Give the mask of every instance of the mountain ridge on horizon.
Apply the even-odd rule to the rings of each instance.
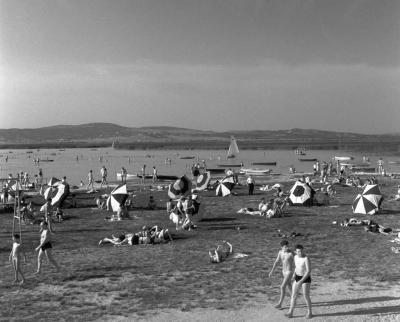
[[[378,136],[393,135],[395,136],[400,135],[400,133],[391,133],[371,134],[355,132],[341,131],[333,131],[310,128],[295,128],[289,129],[267,130],[260,129],[246,130],[228,130],[222,131],[208,130],[204,130],[181,127],[161,125],[134,127],[125,126],[108,122],[90,122],[92,123],[72,124],[61,124],[32,128],[6,128],[0,129],[0,139],[1,137],[1,132],[8,131],[24,131],[47,130],[55,130],[73,128],[94,128],[98,126],[104,129],[105,126],[110,128],[121,129],[146,130],[175,131],[184,131],[201,132],[222,134],[227,133],[252,133],[256,132],[261,133],[266,132],[270,133],[271,132],[313,132],[343,134],[367,136]]]

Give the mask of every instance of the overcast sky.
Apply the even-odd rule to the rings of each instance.
[[[308,128],[365,133],[400,132],[400,0],[374,0],[130,0],[0,0],[0,128],[30,128],[61,124],[78,124],[90,122],[109,122],[132,127],[164,125],[222,131],[236,129],[276,129]]]

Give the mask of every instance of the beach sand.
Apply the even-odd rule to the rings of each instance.
[[[56,315],[60,321],[258,321],[288,321],[284,314],[288,310],[289,298],[285,298],[283,311],[273,307],[278,298],[281,276],[278,267],[272,279],[267,278],[281,240],[276,230],[301,232],[302,236],[289,240],[292,246],[296,243],[304,244],[313,264],[311,292],[314,317],[311,321],[400,321],[400,292],[398,271],[400,256],[390,251],[392,236],[367,233],[361,228],[341,227],[331,223],[352,216],[351,203],[358,192],[357,188],[338,187],[338,194],[331,202],[331,207],[289,207],[286,217],[268,220],[263,217],[236,214],[241,207],[257,205],[261,197],[269,197],[272,193],[258,190],[261,183],[271,185],[280,181],[288,191],[297,176],[302,174],[256,178],[255,196],[248,196],[245,184],[236,188],[237,196],[216,197],[214,191],[200,193],[200,200],[205,206],[205,212],[198,229],[192,232],[175,232],[163,209],[168,197],[165,190],[150,190],[150,186],[128,185],[136,196],[130,220],[112,223],[103,219],[111,214],[95,209],[94,195],[80,190],[77,200],[85,205],[81,208],[65,209],[68,218],[63,223],[55,225],[56,232],[54,253],[66,271],[61,275],[53,272],[45,262],[45,274],[39,278],[31,276],[36,264],[34,249],[38,242],[38,226],[28,225],[23,227],[23,235],[30,259],[24,266],[29,282],[21,288],[12,285],[12,271],[5,259],[9,252],[10,216],[4,216],[4,225],[0,228],[1,254],[4,264],[0,265],[0,315],[1,320],[22,320],[53,321]],[[99,239],[121,231],[137,231],[142,225],[155,223],[169,227],[177,238],[173,243],[146,247],[137,246],[116,248],[107,246],[98,247]],[[400,203],[388,201],[388,196],[397,189],[398,180],[379,177],[382,192],[386,195],[382,213],[373,217],[378,223],[398,229],[400,225]],[[215,265],[208,262],[207,249],[224,239],[231,241],[237,250],[251,254],[247,258],[228,261]],[[300,294],[292,320],[303,321],[306,313],[304,300]],[[155,211],[143,210],[150,195],[158,201],[161,208]],[[168,183],[159,183],[165,187]]]

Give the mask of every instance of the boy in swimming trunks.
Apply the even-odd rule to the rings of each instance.
[[[18,278],[20,274],[22,279],[20,283],[21,284],[25,283],[25,278],[22,272],[20,264],[21,258],[20,258],[22,253],[25,263],[26,261],[26,255],[24,251],[20,242],[20,235],[18,234],[14,234],[12,240],[13,238],[13,244],[12,249],[9,256],[9,261],[12,262],[13,267],[15,276],[14,283],[18,282],[19,280]]]
[[[293,286],[290,306],[289,311],[286,316],[290,318],[293,317],[293,313],[296,302],[297,296],[300,290],[302,288],[304,298],[306,302],[308,311],[306,318],[312,318],[312,311],[310,295],[311,275],[311,264],[309,259],[304,253],[302,245],[296,245],[296,255],[294,256],[295,270],[292,278]]]
[[[294,267],[294,258],[293,254],[288,247],[289,244],[287,240],[282,240],[280,244],[281,245],[281,249],[278,253],[277,257],[269,274],[270,279],[275,268],[280,260],[282,264],[282,268],[283,280],[280,289],[281,293],[279,301],[275,306],[275,308],[282,309],[282,305],[284,298],[286,294],[286,286],[288,289],[290,294],[292,286],[291,279],[293,275]]]
[[[51,252],[52,248],[51,239],[50,234],[52,233],[49,231],[47,222],[43,221],[40,225],[40,232],[41,234],[40,245],[34,250],[39,252],[38,255],[38,266],[37,270],[35,274],[40,274],[41,269],[41,265],[44,254],[45,254],[49,262],[56,268],[59,273],[60,269],[57,263],[54,259]]]

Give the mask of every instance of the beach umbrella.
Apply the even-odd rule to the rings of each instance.
[[[362,194],[357,195],[352,205],[353,213],[362,214],[374,214],[379,208],[383,198],[378,185],[367,185],[364,190]]]
[[[60,180],[54,177],[51,177],[48,182],[47,185],[49,186],[53,186],[57,184],[59,181],[60,183]]]
[[[118,211],[119,207],[124,204],[128,197],[127,187],[126,184],[124,184],[119,186],[114,189],[113,190],[107,200],[107,209],[111,209],[115,212]]]
[[[211,173],[208,171],[207,171],[197,177],[196,184],[196,190],[200,190],[198,191],[204,190],[207,188],[209,183],[211,179]]]
[[[235,184],[234,180],[232,176],[228,176],[221,180],[221,181],[217,187],[216,190],[216,195],[219,196],[225,196],[231,194],[231,190],[232,190]]]
[[[297,181],[291,189],[289,199],[293,205],[306,205],[311,203],[312,201],[312,189],[306,184],[302,182],[298,181]]]
[[[11,180],[7,182],[7,186],[9,193],[9,197],[10,195],[14,200],[18,190],[18,195],[21,196],[22,196],[23,192],[23,188],[19,181],[15,180]]]
[[[185,176],[180,177],[182,178],[177,179],[174,183],[169,185],[168,190],[168,196],[173,199],[177,199],[180,195],[185,195],[191,192],[192,183],[190,179]]]
[[[65,200],[69,193],[69,185],[64,183],[61,183],[61,182],[57,184],[55,190],[55,194],[52,198],[51,205],[53,206],[57,206],[61,207],[62,204],[64,200]]]
[[[57,193],[57,189],[51,186],[47,187],[43,193],[43,196],[46,201],[49,197],[50,198],[52,199]]]

